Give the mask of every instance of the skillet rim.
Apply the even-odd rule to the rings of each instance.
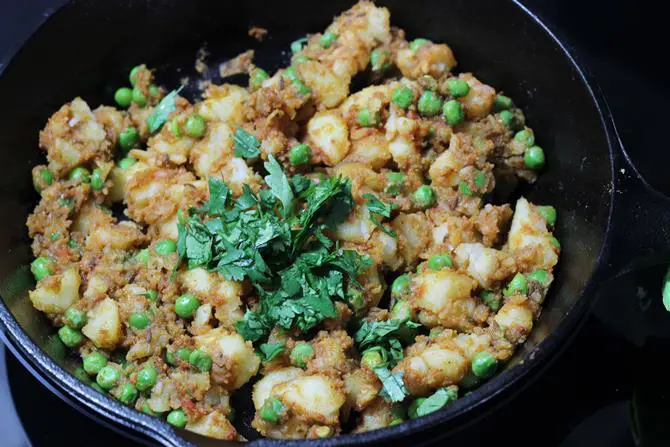
[[[528,386],[550,363],[549,354],[558,355],[573,337],[585,319],[586,309],[593,300],[598,279],[602,277],[608,253],[611,249],[611,232],[615,195],[610,193],[604,238],[592,273],[580,292],[579,298],[557,325],[526,357],[523,362],[503,372],[468,396],[463,397],[448,407],[418,419],[407,421],[396,426],[355,434],[345,434],[323,440],[302,441],[259,439],[248,443],[256,445],[269,445],[298,446],[311,445],[324,447],[354,444],[361,442],[377,442],[390,438],[405,437],[461,417],[497,399],[496,407],[502,406],[511,397],[510,388],[533,371],[537,372],[534,377],[525,379],[521,388]],[[51,391],[96,421],[106,423],[91,413],[96,413],[134,431],[139,432],[167,445],[193,445],[180,435],[185,430],[176,430],[164,421],[146,415],[97,392],[78,380],[44,352],[21,327],[6,306],[4,300],[0,300],[0,338],[17,359]],[[578,76],[597,111],[609,153],[610,171],[610,185],[614,185],[616,177],[614,148],[618,147],[612,115],[601,91],[590,73],[574,55],[576,49],[567,46],[541,19],[518,0],[512,0],[513,4],[531,19],[542,31],[548,35]],[[0,62],[0,77],[30,37],[49,19],[63,10],[70,1],[45,12],[26,40],[14,42]],[[228,443],[196,435],[196,437],[222,446]],[[470,419],[467,424],[473,423],[477,419]],[[188,437],[193,438],[193,434],[189,432]]]

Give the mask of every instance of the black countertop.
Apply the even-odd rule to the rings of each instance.
[[[501,411],[493,414],[449,441],[453,445],[513,444],[517,446],[596,446],[613,447],[638,445],[653,446],[670,445],[668,396],[670,383],[665,376],[669,343],[666,327],[670,329],[670,323],[660,304],[660,280],[664,268],[658,266],[645,272],[622,278],[600,292],[609,296],[608,303],[621,303],[622,309],[634,309],[612,317],[612,308],[598,307],[572,343],[544,374]],[[534,11],[575,50],[577,59],[592,72],[610,104],[626,150],[646,180],[663,193],[670,193],[670,178],[663,168],[670,160],[670,149],[664,139],[666,109],[670,103],[670,88],[662,61],[668,49],[661,37],[663,14],[654,10],[654,2],[588,2],[573,0],[524,0],[525,4]],[[7,357],[7,377],[18,414],[33,445],[52,445],[105,446],[133,444],[108,429],[98,425],[71,409],[39,384],[12,357]],[[16,46],[43,17],[43,13],[56,1],[35,0],[0,5],[0,56]],[[12,403],[0,402],[0,415],[10,414]]]

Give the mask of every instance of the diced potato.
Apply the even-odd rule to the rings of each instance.
[[[392,404],[381,398],[378,398],[362,411],[359,417],[357,425],[352,432],[357,433],[381,429],[389,426],[393,419]]]
[[[288,382],[279,384],[273,387],[272,395],[276,396],[295,413],[299,414],[302,418],[329,425],[335,425],[339,423],[339,411],[345,402],[345,396],[341,388],[330,376],[320,375],[300,376]]]
[[[91,201],[84,204],[80,209],[72,224],[71,230],[88,234],[95,228],[111,224],[114,220],[110,212],[104,210],[97,204]]]
[[[206,436],[217,439],[232,441],[238,440],[239,437],[237,431],[224,414],[217,410],[216,410],[193,422],[189,422],[185,428],[193,432]]]
[[[339,240],[357,243],[364,243],[370,239],[371,235],[375,228],[375,224],[370,220],[368,206],[362,205],[356,207],[347,220],[339,224],[336,228],[336,236]]]
[[[419,47],[416,51],[409,48],[400,49],[397,53],[396,62],[404,77],[416,79],[423,75],[429,75],[436,79],[439,79],[457,65],[456,60],[452,51],[448,45],[429,42]]]
[[[465,97],[459,98],[468,119],[473,119],[482,118],[491,113],[492,108],[496,95],[495,89],[481,82],[470,73],[459,74],[460,79],[466,81],[470,87],[469,93]]]
[[[450,187],[456,186],[459,182],[459,172],[463,165],[461,160],[456,155],[453,150],[446,150],[439,155],[431,165],[429,169],[429,175],[433,184],[437,186]]]
[[[86,241],[86,247],[90,249],[98,248],[102,250],[106,247],[113,249],[126,250],[133,248],[143,243],[146,238],[142,232],[140,227],[135,223],[130,221],[124,221],[117,224],[102,226],[95,229],[88,237]]]
[[[126,189],[129,179],[133,177],[138,172],[149,167],[145,163],[137,162],[130,167],[125,169],[123,169],[117,166],[112,169],[108,178],[113,183],[109,190],[108,199],[114,203],[124,201],[126,196]]]
[[[559,248],[553,245],[550,238],[551,234],[548,230],[544,219],[535,208],[524,198],[520,198],[517,202],[511,225],[506,248],[517,257],[524,270],[539,269],[550,270],[558,261]]]
[[[390,103],[391,91],[387,85],[376,85],[367,87],[349,96],[340,107],[341,115],[348,120],[355,120],[358,112],[363,109],[367,109],[373,112],[380,111]]]
[[[334,111],[326,111],[318,113],[311,118],[307,125],[307,131],[310,143],[312,148],[316,153],[317,158],[329,166],[333,166],[343,160],[350,150],[351,144],[349,140],[349,131],[346,123],[338,113]]]
[[[234,157],[229,159],[220,171],[220,175],[231,189],[235,195],[241,195],[243,191],[243,185],[248,185],[254,189],[261,184],[261,178],[242,158]]]
[[[455,251],[455,261],[459,268],[465,271],[473,278],[484,288],[489,288],[497,281],[499,281],[509,276],[513,273],[515,265],[512,259],[508,259],[505,253],[495,249],[486,247],[479,243],[465,243],[459,245]]]
[[[241,319],[243,315],[241,298],[242,294],[242,285],[239,283],[225,280],[215,272],[209,272],[203,268],[198,267],[193,269],[186,270],[180,273],[180,281],[185,289],[199,297],[202,301],[210,303],[216,308],[215,317],[226,327],[232,327],[234,323]]]
[[[221,328],[217,328],[194,338],[196,346],[211,355],[215,363],[221,370],[220,377],[215,378],[215,372],[212,373],[214,381],[231,390],[236,389],[240,387],[256,374],[260,365],[260,359],[255,352],[251,342],[246,342],[240,335]]]
[[[220,86],[212,85],[208,87],[204,94],[205,100],[199,105],[198,112],[200,114],[209,121],[221,121],[227,123],[232,127],[236,127],[240,125],[245,121],[244,110],[244,104],[250,94],[243,88],[239,86],[231,84],[225,84]]]
[[[177,389],[172,379],[159,377],[158,381],[151,391],[151,396],[147,401],[148,406],[155,412],[162,413],[169,411],[173,408],[170,403],[177,395]]]
[[[392,221],[392,226],[398,236],[398,240],[399,252],[407,265],[414,265],[418,261],[418,257],[428,245],[431,236],[430,225],[426,217],[423,213],[407,214],[402,213]]]
[[[266,400],[271,394],[272,390],[275,386],[292,380],[304,374],[303,370],[299,368],[289,367],[290,368],[285,368],[274,370],[264,376],[264,377],[254,384],[252,398],[255,407],[258,411],[262,407]]]
[[[160,159],[166,160],[175,165],[183,165],[188,161],[191,150],[196,142],[196,140],[187,136],[176,137],[170,133],[167,129],[149,138],[147,145],[147,151],[152,155]]]
[[[432,344],[418,354],[408,356],[399,363],[393,370],[403,372],[403,379],[410,394],[419,396],[429,394],[438,388],[458,383],[466,373],[469,366],[469,362],[455,345],[449,347]]]
[[[412,294],[408,297],[408,301],[412,307],[418,311],[419,320],[428,327],[441,326],[464,330],[472,328],[475,319],[480,320],[485,319],[487,315],[480,315],[481,311],[477,309],[479,303],[470,296],[477,283],[467,276],[449,269],[445,269],[438,271],[426,270],[415,275],[412,281]],[[480,323],[484,321],[476,321]]]
[[[106,298],[87,313],[88,321],[86,325],[82,328],[82,333],[91,340],[98,348],[113,349],[119,344],[122,338],[122,325],[119,312],[118,304],[112,298]]]
[[[503,305],[494,318],[495,322],[505,331],[505,335],[507,339],[515,343],[522,343],[533,328],[533,314],[529,307],[522,301],[514,300]]]
[[[309,88],[313,89],[313,94],[316,98],[317,103],[321,105],[325,108],[331,108],[340,104],[347,96],[349,92],[349,84],[351,80],[349,76],[341,76],[334,73],[328,66],[316,61],[307,61],[296,65],[296,69],[299,76]]]
[[[419,149],[416,143],[415,134],[418,130],[419,126],[418,120],[411,119],[403,116],[399,116],[392,112],[386,124],[386,138],[389,142],[388,148],[396,164],[402,169],[407,169],[420,159],[420,154]]]
[[[79,288],[81,280],[78,271],[73,267],[66,270],[59,275],[55,275],[46,278],[39,283],[35,290],[29,292],[29,297],[34,307],[39,310],[47,313],[58,314],[62,314],[71,306],[79,300]]]
[[[348,162],[356,162],[364,164],[374,169],[379,169],[385,166],[391,158],[391,154],[389,150],[389,145],[384,135],[380,131],[376,131],[368,133],[362,138],[352,140],[351,151],[344,160]]]
[[[359,368],[344,376],[345,388],[347,395],[347,404],[356,411],[361,411],[371,404],[378,395],[381,385],[377,377],[374,372],[367,368]]]
[[[208,126],[208,132],[206,136],[195,145],[191,151],[190,159],[194,170],[200,178],[206,178],[211,175],[216,175],[226,164],[233,156],[233,130],[229,125],[224,122],[211,122]]]

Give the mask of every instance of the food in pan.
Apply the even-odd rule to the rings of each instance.
[[[493,201],[494,186],[520,180],[532,183],[545,163],[544,153],[514,102],[470,73],[456,73],[456,58],[449,46],[418,37],[408,42],[402,29],[391,28],[389,11],[364,0],[342,14],[323,32],[293,42],[291,65],[271,75],[248,61],[249,85],[210,85],[195,103],[158,85],[151,70],[141,64],[130,71],[131,88],[121,87],[113,97],[117,105],[92,108],[79,97],[64,105],[48,121],[38,138],[48,162],[33,169],[33,181],[42,198],[27,222],[35,259],[31,266],[37,283],[28,298],[57,326],[59,339],[83,360],[77,375],[97,390],[178,427],[222,439],[241,439],[232,423],[231,395],[249,386],[256,412],[252,425],[263,437],[299,439],[337,436],[347,426],[358,432],[386,427],[439,410],[492,377],[528,336],[552,281],[561,246],[553,234],[557,210],[519,198],[513,205]],[[365,88],[352,92],[353,77],[369,79]]]

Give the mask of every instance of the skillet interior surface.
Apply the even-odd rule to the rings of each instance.
[[[32,308],[26,294],[33,283],[27,266],[32,258],[24,220],[39,199],[31,184],[30,168],[45,159],[37,145],[38,133],[54,110],[79,95],[93,106],[112,103],[114,88],[127,83],[128,69],[141,62],[157,69],[157,80],[169,90],[183,77],[199,78],[193,67],[197,51],[206,42],[212,74],[219,63],[250,47],[256,49],[256,64],[270,71],[289,63],[288,43],[306,33],[322,31],[333,16],[352,5],[350,1],[223,2],[200,0],[143,0],[102,2],[76,1],[54,14],[19,51],[0,78],[0,93],[5,105],[0,111],[0,165],[7,167],[0,179],[0,204],[4,218],[0,241],[0,293],[9,313],[0,306],[3,326],[13,325],[5,336],[14,341],[20,356],[30,356],[38,373],[50,375],[49,379],[81,400],[119,416],[123,425],[168,427],[101,396],[62,372],[50,359],[69,371],[75,363],[49,338],[54,332],[45,318]],[[514,2],[464,0],[412,2],[394,0],[377,2],[390,8],[393,24],[406,30],[408,38],[424,37],[451,45],[459,63],[457,71],[473,71],[480,79],[511,96],[524,111],[547,155],[548,168],[535,185],[518,190],[534,202],[555,205],[560,216],[557,233],[563,249],[557,276],[541,318],[528,341],[511,362],[512,367],[468,397],[442,411],[401,426],[367,434],[322,441],[322,445],[382,440],[387,436],[407,434],[459,416],[469,420],[476,402],[485,402],[557,352],[585,308],[579,301],[596,266],[605,240],[611,201],[612,171],[609,144],[598,107],[583,77],[559,44],[529,15]],[[249,398],[241,396],[236,404],[241,406],[238,426],[247,437],[255,433],[244,422],[251,411]],[[251,24],[269,29],[269,38],[260,44],[246,35]],[[196,93],[195,81],[187,95]],[[245,77],[229,80],[246,83]],[[449,431],[443,424],[439,433]]]

